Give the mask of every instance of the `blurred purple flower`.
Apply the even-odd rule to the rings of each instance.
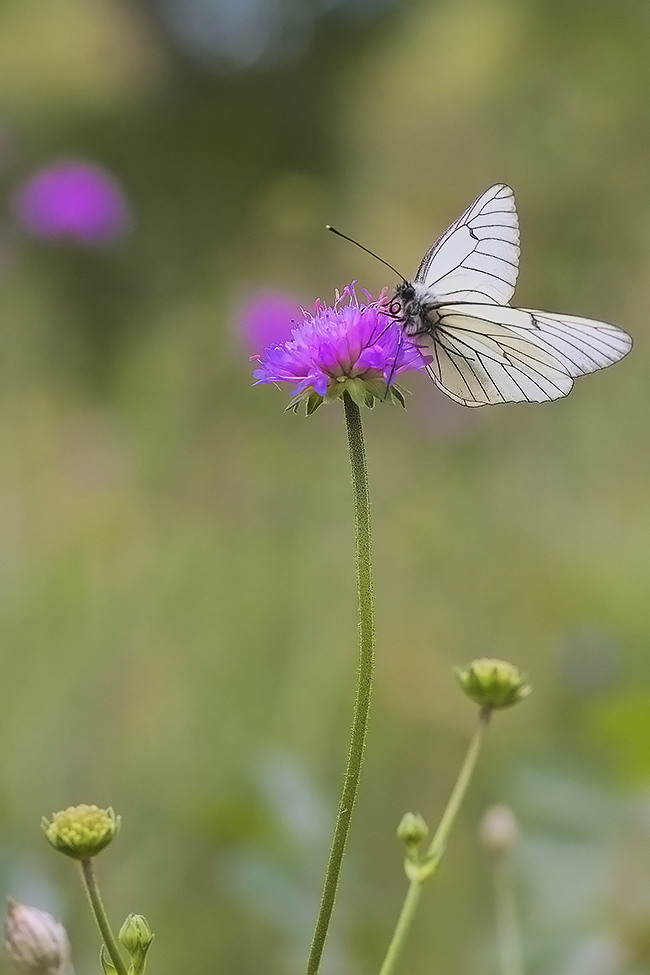
[[[431,361],[406,334],[400,322],[389,315],[384,293],[374,302],[368,294],[366,303],[359,303],[352,283],[340,296],[337,291],[335,304],[329,307],[316,300],[313,314],[304,313],[304,321],[293,330],[291,341],[266,347],[262,355],[252,357],[260,364],[253,374],[257,383],[296,382],[291,394],[297,399],[296,405],[308,399],[307,408],[310,413],[326,399],[340,398],[346,390],[361,405],[373,406],[375,399],[391,399],[391,387],[396,376],[407,370],[421,370]],[[402,394],[397,390],[394,395],[402,403]]]
[[[238,323],[242,336],[251,352],[257,352],[274,343],[281,343],[291,338],[293,327],[304,318],[302,310],[295,298],[280,292],[266,291],[253,296],[244,306],[238,315]]]
[[[99,245],[112,241],[127,229],[129,213],[123,191],[113,177],[99,166],[80,160],[58,162],[36,171],[19,187],[14,196],[13,207],[18,219],[29,232],[40,238],[69,238],[85,245]]]

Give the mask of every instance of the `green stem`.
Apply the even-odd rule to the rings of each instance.
[[[106,914],[99,891],[94,871],[93,860],[80,860],[80,865],[83,884],[90,902],[91,909],[105,946],[118,975],[128,975],[127,969],[121,957],[117,943]]]
[[[355,801],[363,758],[371,694],[374,665],[374,616],[372,582],[370,503],[366,458],[360,410],[347,393],[343,398],[351,466],[356,544],[356,562],[359,611],[359,659],[356,696],[347,765],[319,911],[305,975],[317,975],[330,922]]]
[[[412,878],[398,920],[396,927],[380,971],[380,975],[388,975],[393,972],[410,929],[422,892],[424,882],[418,878]]]
[[[476,765],[491,713],[490,709],[485,708],[480,711],[478,724],[471,740],[457,779],[439,825],[421,864],[409,863],[410,884],[390,944],[380,971],[380,975],[392,975],[411,927],[424,885],[436,872],[446,847],[448,837],[466,793]]]
[[[500,975],[524,975],[523,954],[514,877],[510,857],[506,853],[494,864],[494,879],[497,935]]]
[[[425,860],[434,859],[438,862],[444,853],[450,832],[468,788],[472,776],[474,771],[491,715],[491,708],[482,708],[479,713],[478,723],[471,740],[457,779],[439,825],[436,831],[426,854]]]

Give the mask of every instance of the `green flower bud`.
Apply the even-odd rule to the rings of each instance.
[[[526,675],[521,673],[512,663],[496,659],[482,658],[471,662],[465,670],[456,667],[454,671],[464,692],[475,702],[488,710],[505,708],[515,704],[529,695],[532,689],[528,682]]]
[[[132,964],[131,969],[133,975],[143,975],[146,963],[146,956],[154,937],[146,920],[142,915],[130,914],[123,924],[118,936],[120,942],[130,955]]]
[[[100,853],[113,839],[119,830],[120,817],[116,816],[112,808],[101,809],[95,805],[81,804],[53,814],[51,823],[43,817],[41,825],[46,837],[55,849],[73,858],[84,861],[88,860]]]
[[[415,850],[427,836],[429,831],[426,823],[421,815],[408,812],[404,815],[397,829],[397,835],[407,848],[407,850]]]
[[[488,808],[482,817],[479,828],[479,834],[483,844],[487,851],[498,856],[506,854],[513,849],[519,839],[519,827],[515,814],[508,805],[499,804]]]
[[[4,933],[4,945],[8,955],[16,966],[24,972],[36,975],[72,975],[72,967],[70,959],[70,946],[65,928],[48,913],[28,905],[20,903],[8,898],[7,910]]]

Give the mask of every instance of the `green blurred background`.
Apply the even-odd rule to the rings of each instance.
[[[506,656],[530,673],[536,694],[521,707],[498,717],[441,875],[427,893],[402,971],[495,975],[489,866],[476,838],[476,821],[489,802],[511,802],[525,831],[517,862],[530,973],[601,975],[650,971],[650,481],[647,317],[650,304],[650,6],[631,0],[169,0],[3,0],[0,10],[0,628],[1,825],[0,874],[5,892],[56,912],[70,927],[78,973],[97,972],[97,939],[70,864],[48,849],[38,830],[40,815],[79,801],[113,804],[125,820],[119,840],[98,864],[107,904],[117,924],[130,910],[145,913],[156,933],[152,972],[300,973],[311,934],[346,751],[356,663],[356,618],[349,477],[341,409],[334,405],[307,419],[282,414],[287,393],[251,385],[250,353],[239,333],[241,309],[266,288],[308,304],[355,279],[373,292],[394,282],[385,268],[322,230],[331,221],[410,274],[431,240],[492,182],[508,181],[516,190],[523,234],[518,304],[611,320],[635,336],[635,353],[615,368],[580,381],[568,401],[467,412],[436,393],[425,376],[411,377],[408,413],[384,405],[365,415],[374,506],[378,640],[377,680],[365,771],[324,972],[355,975],[378,970],[406,886],[394,827],[408,808],[435,822],[451,787],[475,717],[449,669],[478,655]],[[101,164],[122,184],[133,216],[130,233],[105,248],[36,240],[21,227],[11,206],[16,187],[38,168],[70,155]]]

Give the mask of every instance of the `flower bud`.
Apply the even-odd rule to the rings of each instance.
[[[53,814],[51,823],[43,817],[41,825],[48,841],[59,851],[69,856],[83,861],[88,860],[100,853],[113,839],[119,830],[120,817],[116,816],[112,808],[101,809],[95,805],[81,804]]]
[[[482,658],[471,662],[465,670],[456,667],[454,672],[464,692],[475,702],[488,710],[505,708],[515,704],[529,695],[532,691],[526,675],[521,673],[512,663],[496,659]]]
[[[415,814],[408,812],[404,814],[397,830],[398,837],[404,844],[408,850],[415,850],[426,837],[428,834],[428,826],[420,814]]]
[[[70,946],[65,928],[48,913],[9,898],[5,922],[4,941],[5,948],[10,958],[22,971],[47,975],[72,975],[72,968],[70,958]]]
[[[482,818],[479,827],[479,835],[487,851],[498,856],[509,853],[516,844],[519,838],[519,825],[514,813],[508,805],[498,804],[487,809]]]
[[[147,921],[142,915],[130,914],[125,921],[121,928],[118,936],[120,942],[127,951],[131,957],[133,975],[143,975],[146,963],[146,956],[154,937]]]

